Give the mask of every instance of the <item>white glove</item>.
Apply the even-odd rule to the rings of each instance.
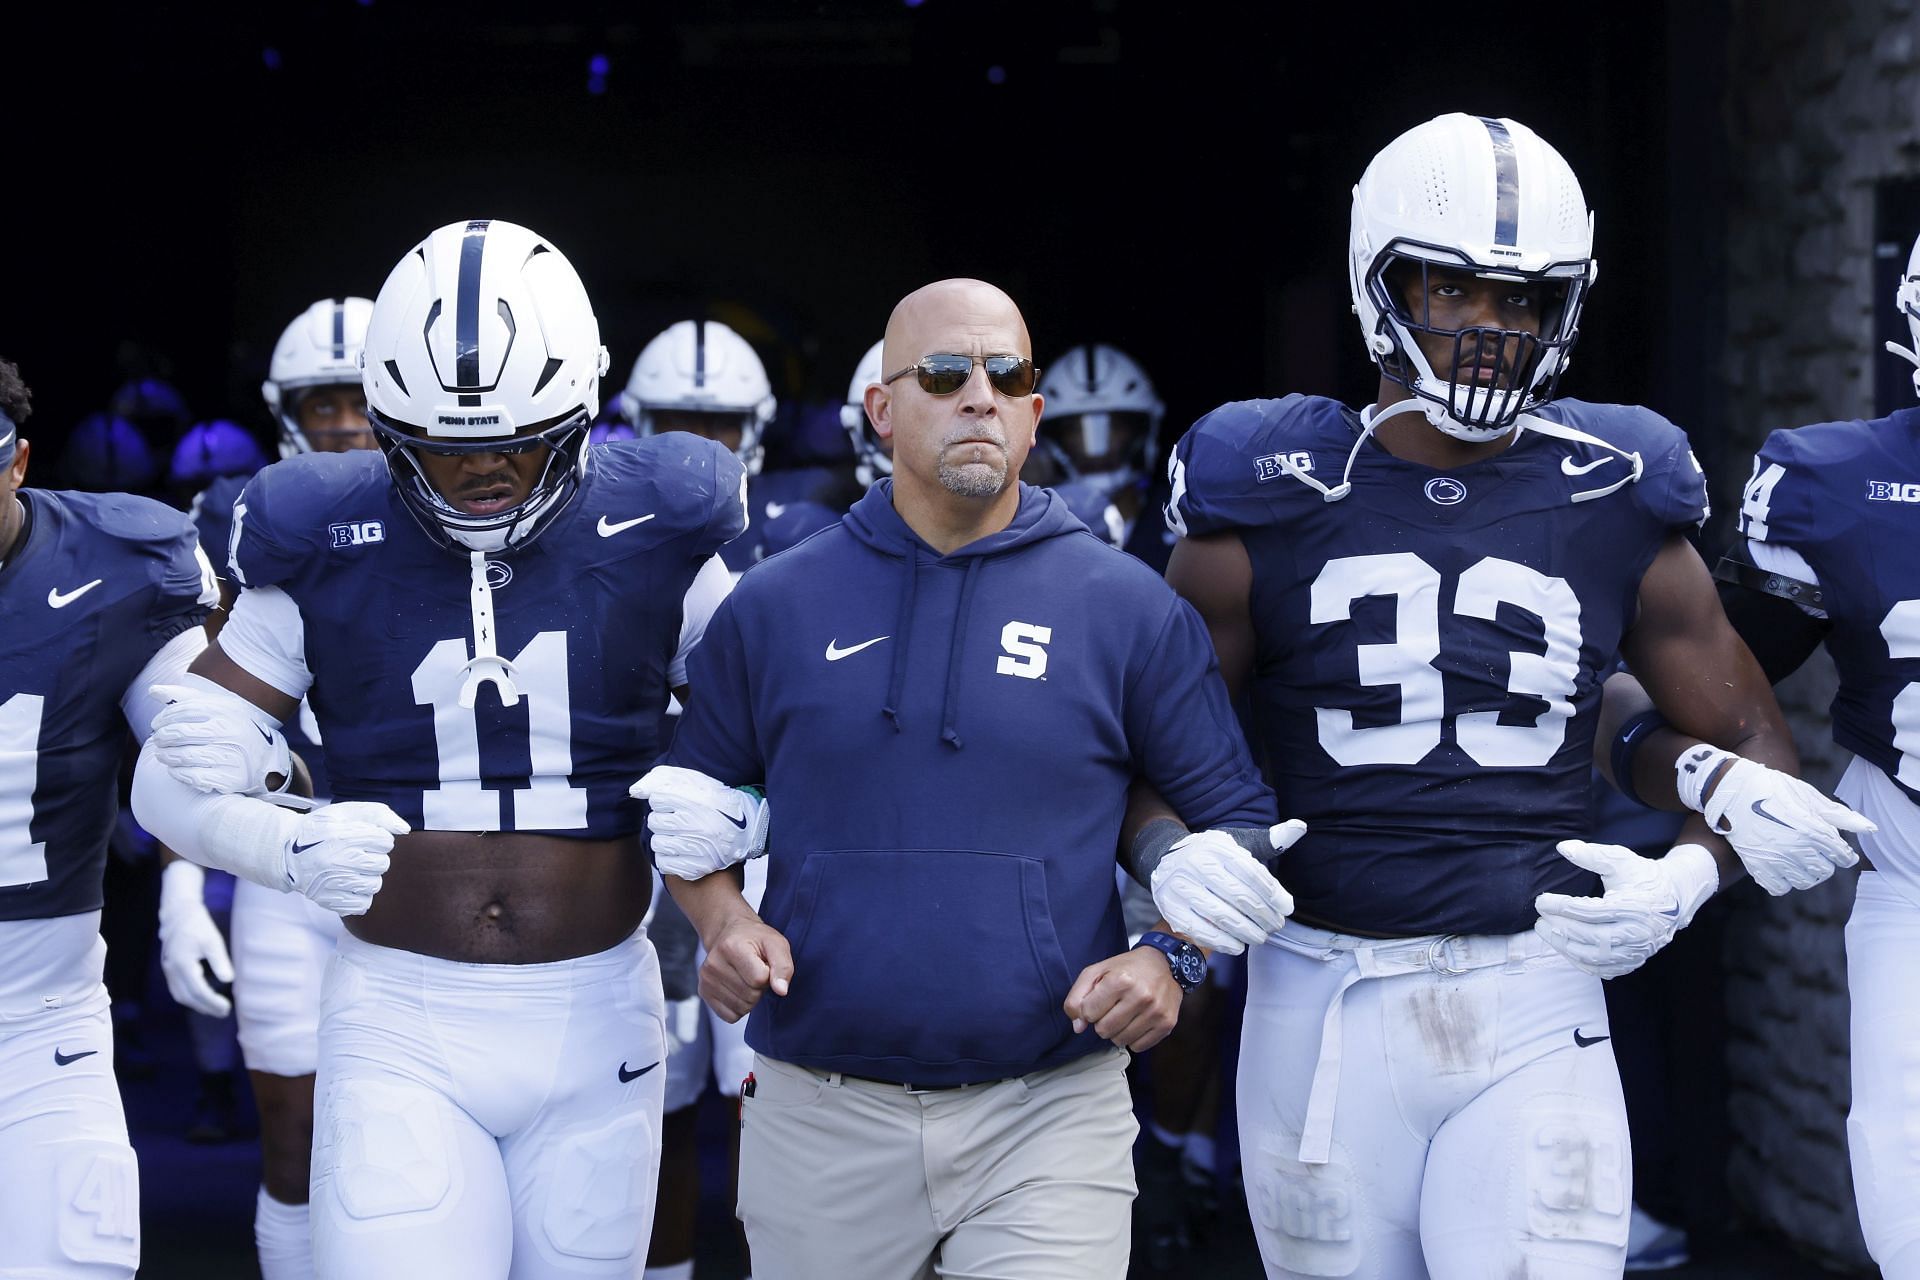
[[[219,982],[232,983],[234,972],[225,940],[204,905],[204,870],[191,862],[176,860],[168,863],[162,873],[158,917],[162,968],[171,997],[181,1006],[213,1018],[224,1018],[232,1012],[232,1003],[208,982],[202,968],[203,960]]]
[[[182,684],[157,684],[149,691],[153,697],[166,703],[152,720],[151,739],[157,759],[183,784],[206,793],[265,796],[268,792],[265,779],[274,774],[290,779],[292,772],[290,748],[272,718],[239,695],[201,677],[186,675]]]
[[[698,771],[665,765],[654,767],[628,790],[630,795],[651,805],[647,823],[655,864],[662,873],[691,881],[766,853],[769,822],[768,802],[748,792],[727,786]]]
[[[1706,817],[1712,830],[1728,839],[1755,882],[1773,896],[1822,883],[1838,868],[1854,866],[1859,857],[1841,833],[1877,831],[1876,824],[1799,779],[1703,743],[1684,752],[1676,763],[1677,790],[1683,803]],[[1703,807],[1701,793],[1717,768],[1731,761]]]
[[[1193,833],[1176,842],[1152,871],[1150,886],[1155,905],[1172,929],[1204,947],[1231,955],[1241,954],[1249,946],[1258,945],[1283,925],[1294,904],[1292,899],[1259,858],[1244,845],[1239,832],[1217,829]],[[1306,823],[1296,819],[1254,833],[1275,852],[1286,850],[1305,833]]]
[[[1619,977],[1639,967],[1691,921],[1697,910],[1718,888],[1718,870],[1709,851],[1697,844],[1677,845],[1662,859],[1649,859],[1619,845],[1565,839],[1556,850],[1573,864],[1601,875],[1604,896],[1586,897],[1548,893],[1537,896],[1535,933],[1579,968],[1601,978]]]
[[[366,913],[389,865],[395,836],[409,833],[410,826],[385,804],[374,802],[335,802],[296,817],[289,836],[279,848],[285,886],[304,895],[323,908],[344,916]]]

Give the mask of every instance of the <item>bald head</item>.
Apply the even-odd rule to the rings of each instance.
[[[943,350],[966,352],[980,347],[951,345],[951,338],[968,335],[983,339],[992,336],[996,343],[987,353],[1021,355],[1031,359],[1031,343],[1023,317],[1013,299],[998,287],[979,280],[956,278],[930,283],[905,296],[894,308],[885,330],[882,367],[889,374],[916,362],[935,349],[929,345],[937,334],[949,340]]]

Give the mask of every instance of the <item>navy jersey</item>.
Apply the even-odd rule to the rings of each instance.
[[[0,920],[49,918],[99,909],[104,858],[115,815],[122,754],[128,739],[121,697],[166,642],[203,621],[215,598],[211,572],[197,552],[194,530],[184,513],[134,495],[20,490],[30,523],[0,574],[0,695]]]
[[[486,559],[497,652],[510,663],[518,698],[507,706],[494,683],[480,684],[472,707],[459,704],[475,645],[470,554],[451,553],[427,537],[402,505],[381,453],[308,454],[267,467],[248,485],[235,512],[234,575],[247,588],[279,586],[300,606],[314,710],[334,799],[383,801],[417,828],[470,831],[518,830],[597,839],[637,832],[642,808],[626,790],[659,754],[669,666],[681,638],[683,597],[703,563],[742,528],[744,475],[736,459],[719,446],[685,432],[594,447],[579,494],[531,544]]]
[[[1142,504],[1130,529],[1106,486],[1095,481],[1073,480],[1056,486],[1056,490],[1074,516],[1105,542],[1134,556],[1157,572],[1164,573],[1177,537],[1158,516],[1168,494],[1141,486]]]
[[[746,531],[727,545],[721,554],[725,563],[736,576],[768,556],[799,540],[791,535],[792,522],[785,520],[791,509],[803,503],[825,508],[833,508],[841,487],[832,471],[817,467],[764,472],[749,479],[747,497],[750,518]],[[790,531],[770,546],[768,539],[776,524],[784,524]]]
[[[1632,618],[1640,579],[1665,540],[1705,517],[1704,479],[1680,431],[1647,409],[1558,401],[1537,415],[1583,435],[1570,441],[1525,429],[1505,452],[1446,472],[1397,459],[1369,440],[1353,463],[1350,494],[1333,504],[1290,472],[1304,470],[1331,487],[1339,480],[1360,428],[1357,413],[1329,399],[1295,397],[1230,404],[1201,419],[1176,449],[1169,523],[1195,534],[1237,530],[1252,563],[1249,606],[1257,637],[1251,704],[1256,740],[1285,815],[1306,819],[1310,830],[1278,868],[1305,918],[1382,934],[1513,933],[1531,927],[1538,892],[1596,893],[1597,879],[1557,856],[1555,841],[1584,835],[1593,725],[1603,677]]]
[[[1822,587],[1824,607],[1834,625],[1825,642],[1840,678],[1831,710],[1835,742],[1884,771],[1913,798],[1920,801],[1920,558],[1914,554],[1920,529],[1920,409],[1907,409],[1881,420],[1824,423],[1771,433],[1758,455],[1740,509],[1740,531],[1754,541],[1792,548],[1812,567]]]
[[[231,553],[232,509],[248,481],[248,476],[223,476],[216,479],[195,497],[189,513],[198,533],[200,544],[211,562],[223,570],[228,563]]]

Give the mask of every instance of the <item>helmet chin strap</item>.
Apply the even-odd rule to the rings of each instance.
[[[1360,412],[1362,427],[1346,459],[1341,479],[1337,485],[1328,487],[1309,473],[1296,466],[1287,454],[1279,454],[1278,461],[1282,471],[1319,492],[1326,503],[1338,502],[1351,492],[1350,476],[1359,452],[1383,420],[1397,414],[1415,410],[1426,411],[1426,404],[1415,396],[1381,409],[1370,404]]]
[[[1890,340],[1885,343],[1885,349],[1889,352],[1916,366],[1912,378],[1916,393],[1920,395],[1920,354],[1913,349],[1901,346],[1896,342]],[[1916,342],[1916,346],[1920,346],[1920,342]]]

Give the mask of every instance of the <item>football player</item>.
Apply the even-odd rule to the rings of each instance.
[[[1663,859],[1582,841],[1601,674],[1622,651],[1670,719],[1693,734],[1790,771],[1797,760],[1764,676],[1727,622],[1688,534],[1705,515],[1704,480],[1682,433],[1649,409],[1554,399],[1594,276],[1591,217],[1574,173],[1552,147],[1517,121],[1451,113],[1411,129],[1373,158],[1353,195],[1348,274],[1364,342],[1380,373],[1378,402],[1361,410],[1311,396],[1228,404],[1197,422],[1171,457],[1168,523],[1180,535],[1168,577],[1208,620],[1230,688],[1247,696],[1282,809],[1307,820],[1307,835],[1278,864],[1298,914],[1269,944],[1252,949],[1238,1091],[1242,1150],[1255,1229],[1270,1275],[1388,1277],[1620,1273],[1631,1193],[1625,1116],[1598,974],[1623,971],[1665,942],[1741,863],[1695,816]],[[1600,963],[1582,947],[1584,928],[1630,943]],[[1756,765],[1775,795],[1804,784]],[[1180,904],[1154,887],[1170,919]]]
[[[850,381],[847,397],[840,410],[841,423],[848,435],[856,459],[855,478],[863,489],[892,474],[892,439],[880,437],[873,428],[865,409],[866,387],[880,383],[883,376],[882,364],[884,343],[884,339],[874,343],[863,355]]]
[[[722,555],[735,577],[768,554],[763,533],[765,525],[799,502],[825,503],[835,488],[832,474],[821,467],[765,471],[766,433],[777,407],[765,366],[746,339],[721,322],[684,320],[655,335],[636,360],[620,402],[624,416],[642,437],[662,432],[685,431],[720,443],[734,452],[749,477],[748,503],[750,515],[748,531],[728,545]]]
[[[1149,483],[1159,474],[1160,426],[1165,411],[1146,372],[1130,356],[1104,343],[1074,347],[1048,366],[1041,387],[1050,408],[1040,427],[1039,447],[1054,457],[1063,477],[1055,486],[1077,516],[1093,530],[1163,573],[1175,538],[1158,517],[1156,505],[1149,500]],[[1154,512],[1156,518],[1140,521],[1142,511]]]
[[[1855,1195],[1868,1249],[1888,1280],[1920,1278],[1920,1166],[1905,1136],[1920,1120],[1906,1066],[1920,1037],[1907,984],[1920,947],[1920,684],[1920,575],[1912,566],[1909,503],[1920,501],[1920,410],[1908,408],[1881,419],[1829,422],[1772,432],[1757,455],[1739,510],[1739,540],[1715,570],[1727,614],[1772,681],[1784,680],[1824,643],[1840,681],[1831,709],[1834,741],[1854,755],[1835,792],[1872,823],[1858,832],[1864,860],[1846,933],[1851,1020],[1852,1103],[1847,1125]],[[1664,801],[1677,777],[1684,802],[1688,777],[1726,773],[1708,807],[1710,817],[1753,807],[1740,792],[1742,763],[1683,741],[1676,750],[1656,711],[1625,716],[1614,765],[1649,802]],[[1758,882],[1776,894],[1818,882],[1856,857],[1843,846],[1822,857],[1746,859]],[[1916,241],[1894,300],[1914,335],[1911,349],[1889,342],[1888,349],[1920,367],[1920,241]]]
[[[349,919],[322,987],[311,1202],[315,1273],[324,1277],[511,1274],[517,1277],[631,1275],[647,1238],[653,1210],[665,1045],[658,968],[642,928],[651,881],[627,787],[658,751],[663,707],[729,578],[715,552],[743,527],[745,474],[729,450],[684,434],[587,446],[607,357],[586,292],[570,263],[549,241],[511,222],[476,220],[439,228],[399,261],[374,302],[366,338],[362,385],[382,453],[302,454],[262,470],[236,504],[231,571],[242,592],[171,716],[211,726],[197,742],[143,753],[134,791],[143,822],[188,857],[313,901]],[[303,814],[262,801],[287,767],[271,741],[311,687],[334,802]]]
[[[100,929],[102,873],[115,812],[125,730],[145,739],[159,703],[148,689],[179,678],[205,644],[204,621],[217,598],[213,576],[185,516],[144,497],[23,489],[31,449],[18,432],[30,412],[30,394],[12,363],[0,361],[0,608],[8,622],[0,642],[0,1074],[0,1167],[9,1175],[0,1203],[0,1275],[133,1276],[139,1260],[138,1177],[116,1083]]]
[[[300,894],[276,892],[247,879],[237,879],[232,902],[232,955],[208,959],[234,983],[238,1037],[260,1120],[263,1180],[256,1199],[255,1238],[263,1280],[301,1280],[314,1272],[307,1210],[321,978],[342,930],[341,917]],[[261,396],[277,421],[280,457],[375,448],[358,364],[373,303],[363,297],[315,301],[287,325],[274,348]],[[224,564],[230,548],[233,507],[250,475],[218,478],[196,498],[192,514],[210,556]],[[223,1007],[224,997],[195,990],[199,958],[173,941],[212,945],[189,911],[182,910],[183,924],[169,933],[163,916],[163,964],[170,978],[180,974],[182,1003],[210,995]],[[303,700],[296,722],[286,726],[289,745],[312,772],[312,792],[324,801],[330,795],[310,707]],[[203,873],[196,863],[176,859],[163,872],[162,906],[196,902]],[[223,581],[223,594],[231,605],[234,587]]]

